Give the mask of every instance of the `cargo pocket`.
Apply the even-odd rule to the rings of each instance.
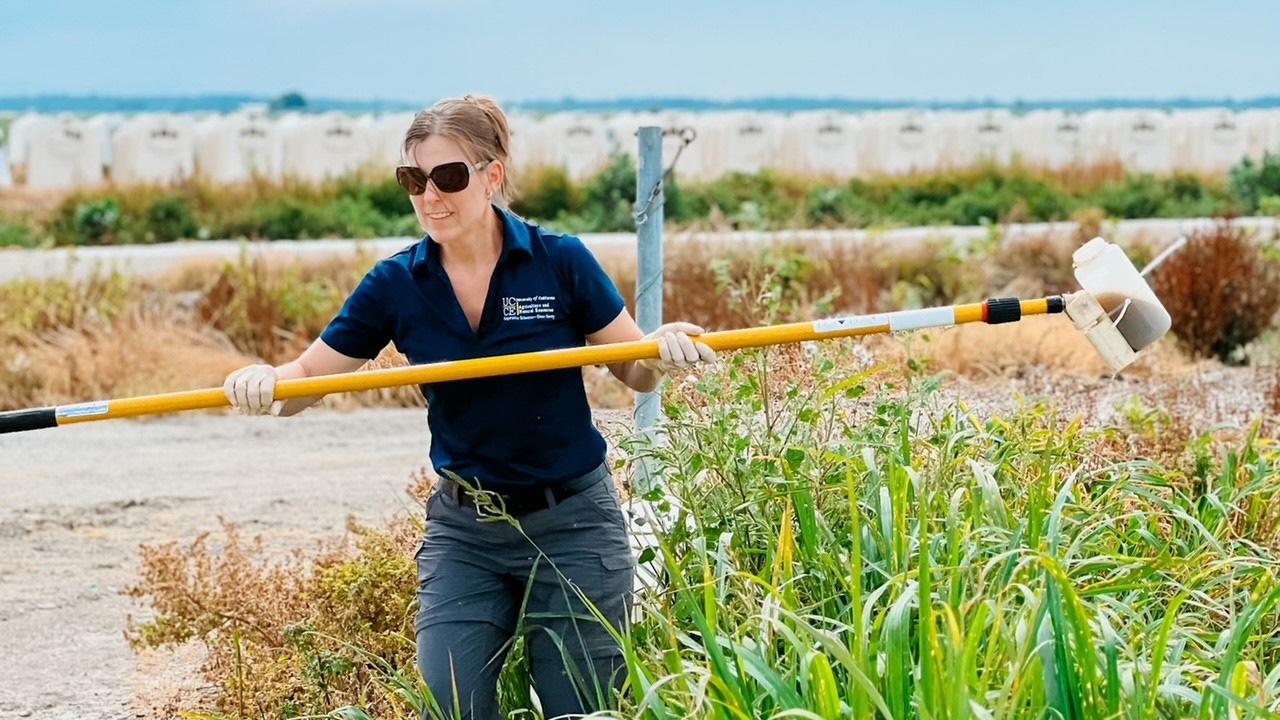
[[[601,555],[601,561],[606,570],[615,571],[629,569],[634,569],[635,561],[629,550],[625,553],[606,553]]]
[[[603,576],[600,588],[592,593],[598,597],[599,602],[598,607],[614,628],[623,631],[633,603],[632,595],[634,581],[635,563],[628,547],[621,552],[607,550],[600,558],[603,569]],[[589,651],[596,657],[616,654],[621,651],[613,639],[602,635]]]
[[[433,514],[438,515],[436,510],[440,503],[443,491],[437,487],[428,498],[425,507],[425,517],[429,520],[433,519]]]
[[[600,517],[608,522],[621,528],[625,528],[626,523],[614,485],[612,476],[608,476],[598,483],[584,490],[581,494],[586,496],[585,501]]]

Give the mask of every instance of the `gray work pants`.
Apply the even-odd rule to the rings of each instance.
[[[447,717],[452,717],[455,695],[464,719],[498,718],[496,687],[498,675],[521,620],[533,684],[547,719],[609,708],[613,689],[620,687],[627,671],[619,645],[581,600],[583,594],[620,633],[631,609],[634,566],[617,491],[605,465],[594,471],[600,480],[551,507],[516,516],[521,531],[505,521],[481,521],[476,507],[460,504],[454,494],[438,488],[427,501],[427,531],[417,555],[419,613],[416,624],[417,661],[424,680]]]

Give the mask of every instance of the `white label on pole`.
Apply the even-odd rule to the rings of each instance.
[[[901,311],[888,314],[891,331],[896,332],[923,328],[947,326],[955,324],[955,309],[953,305],[944,307]]]
[[[109,401],[97,401],[93,402],[57,407],[55,410],[55,417],[60,418],[89,417],[107,414],[109,409]]]
[[[889,324],[888,316],[881,314],[857,316],[834,318],[814,321],[812,325],[814,333],[830,333],[883,326]]]

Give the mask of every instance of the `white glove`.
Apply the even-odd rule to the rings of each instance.
[[[647,335],[644,339],[656,339],[660,355],[659,359],[650,358],[639,360],[640,364],[648,369],[665,373],[696,371],[717,361],[716,353],[704,343],[694,341],[689,335],[702,335],[705,331],[701,327],[685,322],[674,322],[662,325]]]
[[[276,368],[267,364],[257,364],[244,367],[230,374],[226,379],[223,386],[224,392],[232,407],[247,415],[265,414],[278,415],[285,401],[274,401],[274,392],[277,379]]]

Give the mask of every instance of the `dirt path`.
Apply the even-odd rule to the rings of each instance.
[[[348,514],[368,522],[389,516],[410,503],[404,493],[410,474],[425,462],[428,437],[423,410],[380,410],[311,412],[286,420],[228,415],[182,415],[147,421],[113,421],[0,437],[0,656],[7,662],[0,685],[0,717],[99,720],[147,716],[133,696],[191,683],[190,670],[200,660],[192,655],[186,668],[167,659],[136,658],[123,636],[127,615],[144,611],[118,591],[136,580],[139,544],[174,539],[188,542],[201,532],[218,529],[219,515],[242,526],[246,535],[261,534],[273,547],[297,547],[341,535]]]

